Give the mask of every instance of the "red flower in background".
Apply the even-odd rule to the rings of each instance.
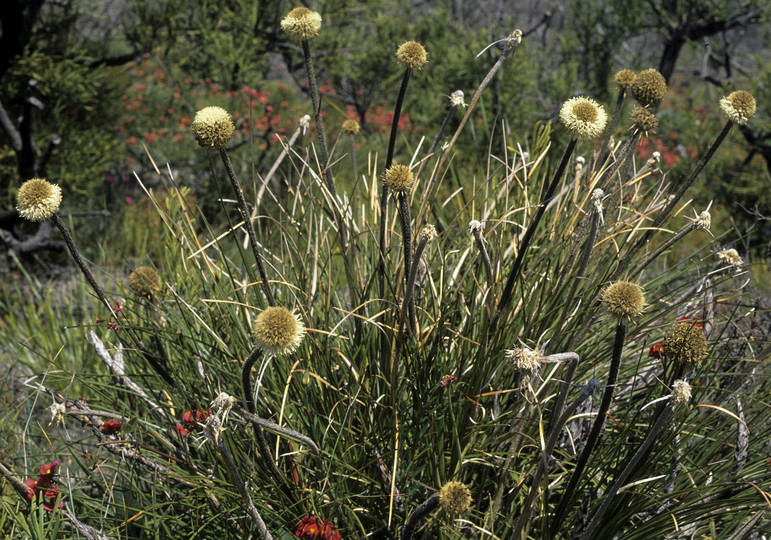
[[[203,425],[208,417],[211,413],[211,409],[207,410],[196,409],[194,414],[192,410],[185,411],[182,417],[182,423],[176,423],[176,431],[180,436],[185,437],[192,431],[203,428]]]
[[[56,459],[54,462],[41,465],[39,477],[36,481],[31,478],[27,478],[25,482],[28,489],[27,498],[31,501],[36,500],[41,503],[41,494],[44,507],[47,511],[53,511],[55,508],[55,502],[59,493],[59,487],[51,487],[51,482],[60,462]],[[64,504],[60,499],[58,506],[60,509]]]
[[[118,422],[112,419],[111,419],[106,422],[102,424],[101,429],[102,432],[108,435],[112,435],[121,430],[122,426],[122,422]]]
[[[333,522],[329,521],[325,518],[320,519],[316,516],[304,516],[298,525],[294,536],[316,539],[335,540],[341,540],[342,537],[340,532],[335,530]]]

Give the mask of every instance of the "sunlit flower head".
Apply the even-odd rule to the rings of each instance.
[[[420,233],[420,237],[425,238],[427,243],[431,243],[435,240],[437,236],[437,232],[435,226],[431,224],[427,224],[421,229]]]
[[[630,89],[633,83],[635,78],[635,74],[632,70],[626,69],[622,69],[616,73],[614,79],[619,88],[626,91]]]
[[[742,125],[746,124],[756,111],[756,102],[753,96],[748,91],[738,90],[721,99],[720,102],[720,107],[724,115],[730,120],[738,124]]]
[[[199,145],[208,150],[218,150],[224,148],[228,144],[235,129],[231,116],[225,109],[217,106],[209,106],[197,112],[191,126],[195,137]]]
[[[536,374],[544,360],[543,355],[539,352],[524,346],[505,351],[506,357],[512,364],[517,369],[531,376]]]
[[[647,69],[637,74],[631,86],[632,95],[642,107],[653,107],[658,105],[666,94],[667,90],[666,82],[662,75],[655,69]]]
[[[659,122],[657,117],[651,111],[644,107],[637,107],[631,112],[632,128],[635,132],[640,132],[645,136],[646,136],[657,127]]]
[[[451,481],[443,485],[439,493],[439,503],[443,510],[449,514],[456,515],[464,512],[469,509],[472,502],[472,499],[469,487],[461,482],[455,481]]]
[[[732,248],[727,249],[723,250],[717,252],[716,255],[720,261],[728,265],[732,266],[736,268],[741,268],[743,265],[743,260],[736,249]]]
[[[351,119],[347,119],[342,124],[342,131],[347,134],[354,135],[358,134],[360,131],[360,125],[358,121]]]
[[[667,359],[685,367],[690,367],[698,364],[705,355],[707,351],[707,341],[702,328],[702,324],[696,324],[692,321],[677,322],[665,335],[663,346]]]
[[[634,283],[625,281],[618,281],[610,284],[602,293],[601,298],[603,304],[610,315],[618,320],[630,320],[641,315],[645,304],[644,294],[640,286]]]
[[[160,291],[161,285],[160,277],[154,269],[150,267],[143,266],[135,269],[129,276],[128,281],[129,287],[133,292],[139,296],[147,298],[152,298],[156,292]]]
[[[287,355],[293,353],[300,345],[304,336],[305,328],[298,316],[286,308],[278,306],[265,308],[256,318],[253,329],[258,346],[268,353],[275,355]]]
[[[414,184],[414,177],[408,166],[400,164],[396,164],[386,170],[384,182],[389,189],[395,193],[408,193],[411,191]]]
[[[672,395],[676,403],[688,403],[691,398],[691,387],[689,383],[684,380],[677,380],[673,382]]]
[[[299,7],[291,10],[284,19],[280,23],[282,29],[287,32],[292,40],[300,42],[309,40],[317,36],[321,27],[322,19],[321,14],[304,7]]]
[[[22,218],[35,222],[42,221],[51,217],[59,208],[62,198],[61,189],[58,185],[52,184],[45,180],[36,178],[24,182],[20,188],[17,195],[17,210]]]
[[[464,100],[464,92],[461,90],[456,90],[449,96],[450,100],[451,106],[463,108],[467,106]]]
[[[414,41],[408,41],[399,46],[396,53],[397,60],[406,68],[411,69],[420,69],[427,61],[427,53],[422,44]]]
[[[585,140],[597,138],[601,135],[605,127],[607,120],[607,116],[603,107],[590,98],[582,97],[575,97],[566,101],[563,105],[560,111],[560,119],[570,134],[571,138],[578,140]]]

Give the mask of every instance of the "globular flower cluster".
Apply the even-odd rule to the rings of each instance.
[[[647,137],[649,132],[653,131],[657,127],[659,122],[656,116],[651,111],[644,107],[636,107],[631,114],[632,125],[634,130],[640,132]]]
[[[658,105],[666,94],[667,90],[666,82],[662,75],[655,69],[648,69],[642,71],[635,76],[631,86],[632,95],[642,107],[654,107]]]
[[[396,53],[396,56],[399,62],[407,69],[420,69],[427,61],[427,53],[422,44],[414,41],[408,41],[399,46]]]
[[[732,93],[720,100],[720,107],[725,116],[730,120],[738,124],[742,125],[746,124],[756,111],[756,102],[753,96],[748,92],[741,90]]]
[[[630,89],[633,83],[635,78],[635,74],[632,70],[626,69],[622,69],[615,74],[615,81],[619,88],[626,91]]]
[[[56,500],[59,494],[59,488],[51,485],[52,481],[60,462],[56,460],[51,463],[47,463],[41,466],[39,475],[37,480],[28,477],[25,482],[28,489],[27,498],[31,501],[37,500],[38,503],[42,502],[46,511],[54,511]],[[64,505],[61,499],[57,507],[60,508]]]
[[[560,119],[572,138],[578,140],[587,140],[599,137],[602,133],[607,122],[607,115],[603,107],[593,100],[585,97],[575,97],[566,101],[563,105],[560,111]]]
[[[681,317],[675,320],[675,324],[667,333],[664,338],[650,347],[648,353],[650,357],[658,359],[665,357],[677,364],[688,367],[698,364],[707,351],[707,342],[703,330],[703,324],[701,320],[688,317]]]
[[[209,106],[197,112],[192,123],[192,129],[196,140],[201,147],[210,150],[219,150],[225,147],[229,142],[235,129],[231,116],[225,109],[217,106]]]
[[[331,540],[341,540],[342,536],[340,532],[335,530],[333,522],[328,520],[324,517],[320,518],[315,516],[306,516],[298,523],[295,536],[305,538]]]
[[[609,285],[602,293],[602,302],[609,314],[618,320],[630,320],[641,315],[645,304],[644,294],[640,286],[632,282],[618,281]]]
[[[463,483],[458,481],[450,481],[443,486],[439,493],[439,503],[442,509],[449,514],[456,515],[466,511],[470,508],[472,501],[471,493],[469,487]]]
[[[321,27],[322,19],[321,14],[304,7],[299,7],[291,10],[281,22],[281,28],[288,33],[291,39],[298,42],[307,41],[317,36]]]
[[[20,188],[17,195],[17,209],[21,217],[30,221],[37,222],[45,220],[51,217],[59,208],[62,199],[61,190],[59,186],[50,183],[44,179],[35,178],[24,182]]]
[[[136,295],[150,299],[159,291],[161,287],[161,281],[159,276],[155,270],[150,267],[143,266],[135,269],[129,276],[128,281],[129,287]]]
[[[520,347],[510,350],[505,350],[506,358],[519,370],[531,376],[537,373],[544,360],[543,355],[539,352],[526,347]]]
[[[394,193],[409,193],[414,185],[414,176],[407,165],[397,164],[386,170],[384,180],[387,187]]]
[[[360,131],[360,123],[353,119],[349,119],[344,121],[342,125],[342,131],[347,134],[354,135],[358,134]]]
[[[304,336],[305,328],[298,316],[286,308],[279,306],[273,306],[262,311],[256,318],[253,329],[258,346],[268,353],[275,355],[288,355],[294,352],[300,345]]]
[[[211,409],[208,410],[196,409],[194,414],[192,410],[185,411],[182,417],[182,423],[176,423],[176,432],[182,437],[187,437],[191,431],[199,430],[203,430],[205,426],[205,422],[212,413]]]

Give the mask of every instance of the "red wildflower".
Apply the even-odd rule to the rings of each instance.
[[[108,435],[112,435],[121,430],[122,426],[122,422],[118,422],[112,419],[111,419],[106,422],[102,424],[101,429],[102,432]]]
[[[186,437],[189,433],[189,430],[182,426],[182,424],[178,423],[176,425],[176,430],[178,434],[182,437]]]
[[[457,381],[457,377],[453,375],[447,375],[443,376],[439,383],[442,387],[445,387]]]
[[[31,501],[36,500],[41,503],[41,494],[44,507],[47,511],[53,511],[55,508],[55,502],[59,493],[59,487],[51,487],[51,482],[60,462],[56,459],[53,463],[41,465],[40,472],[37,482],[31,478],[27,478],[25,482],[28,489],[27,498]],[[58,506],[60,509],[64,502],[60,500]]]
[[[665,355],[664,350],[664,340],[660,340],[660,341],[654,344],[650,347],[648,352],[649,356],[656,359],[660,359]]]
[[[203,425],[208,417],[211,413],[211,409],[207,410],[196,409],[194,414],[192,410],[184,411],[182,418],[182,424],[176,423],[176,431],[180,436],[185,437],[192,431],[203,428]]]
[[[334,540],[341,540],[342,537],[340,532],[335,530],[333,522],[329,521],[325,518],[320,519],[316,516],[305,516],[298,524],[295,536],[315,539]]]

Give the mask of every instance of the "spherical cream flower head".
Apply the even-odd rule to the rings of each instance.
[[[21,217],[28,220],[37,222],[50,218],[59,208],[62,198],[61,189],[58,185],[52,184],[45,180],[36,178],[24,182],[20,188],[17,195],[17,209]]]
[[[603,107],[593,100],[589,98],[581,97],[575,97],[566,101],[563,105],[560,112],[560,119],[570,134],[571,138],[579,140],[586,140],[595,138],[601,135],[607,121],[607,116]]]
[[[480,221],[476,220],[471,220],[468,224],[468,230],[469,234],[473,235],[479,233],[477,234],[482,234],[484,231],[484,225]]]
[[[644,107],[655,106],[659,104],[667,92],[667,87],[666,82],[661,74],[656,69],[647,69],[637,74],[632,84],[631,89],[634,98]]]
[[[399,62],[408,69],[420,69],[427,61],[427,53],[422,44],[414,41],[408,41],[399,46],[396,53],[396,56]]]
[[[307,41],[317,36],[321,27],[322,19],[319,13],[304,7],[300,7],[292,9],[281,22],[281,28],[289,34],[291,39],[295,41]]]
[[[299,317],[286,308],[278,306],[265,308],[257,317],[253,327],[254,334],[260,348],[273,355],[287,355],[293,353],[300,345],[304,336],[305,329]]]
[[[756,111],[756,102],[753,96],[748,92],[741,90],[732,93],[720,100],[720,107],[725,116],[730,120],[738,124],[742,125],[746,124]]]
[[[673,384],[672,393],[675,403],[688,403],[691,398],[691,385],[684,380],[676,380]]]
[[[192,129],[195,137],[199,145],[208,150],[218,150],[225,147],[230,140],[235,128],[230,115],[225,109],[217,106],[209,106],[197,112],[192,123]]]
[[[137,268],[130,274],[128,279],[129,287],[133,292],[139,296],[150,298],[161,288],[161,281],[159,276],[155,270],[150,267],[143,266]]]
[[[625,319],[630,320],[642,314],[643,309],[645,305],[644,295],[640,286],[632,282],[618,281],[610,284],[602,293],[601,298],[603,304],[609,313],[615,318],[619,320]]]
[[[634,81],[636,75],[632,70],[626,69],[622,69],[616,73],[614,78],[616,83],[621,89],[626,91],[630,89]]]
[[[460,90],[453,91],[449,97],[451,105],[452,107],[456,107],[465,108],[467,105],[464,100],[464,92]]]
[[[385,183],[388,188],[395,193],[409,193],[413,187],[414,181],[414,177],[408,166],[399,164],[397,164],[386,170],[385,175]]]
[[[696,325],[692,322],[679,322],[670,329],[665,336],[663,345],[664,353],[668,359],[679,365],[687,367],[697,365],[705,355],[707,351],[707,342],[702,328]]]
[[[454,515],[459,514],[469,509],[472,501],[470,490],[467,485],[457,481],[452,481],[445,484],[441,489],[439,493],[439,503],[443,510],[449,514]]]
[[[631,112],[632,128],[635,131],[640,132],[647,137],[649,132],[653,130],[657,127],[659,122],[656,116],[645,107],[637,107]]]
[[[360,132],[360,125],[358,121],[352,119],[348,119],[343,122],[342,127],[342,131],[348,134],[355,135]]]

